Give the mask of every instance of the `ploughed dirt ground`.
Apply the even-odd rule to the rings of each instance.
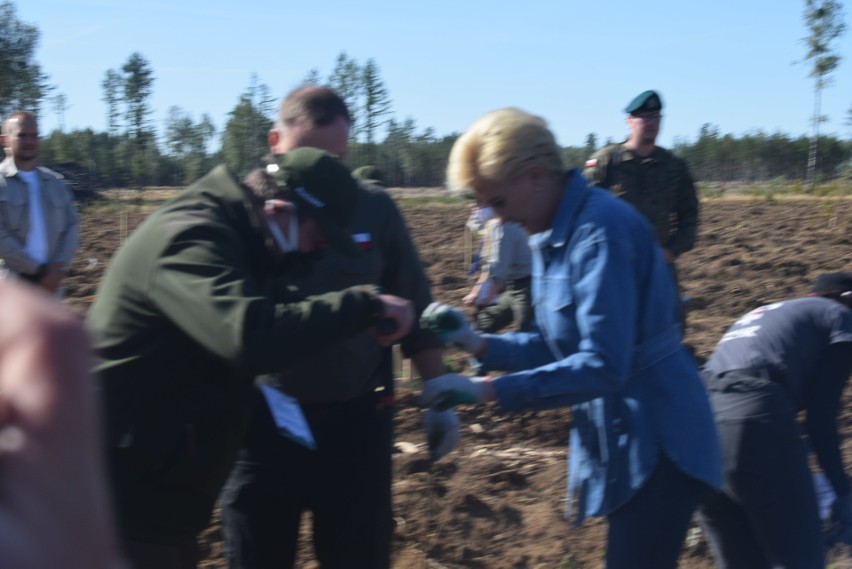
[[[395,456],[395,512],[394,567],[399,569],[440,568],[603,568],[605,523],[590,519],[577,529],[564,516],[566,441],[571,418],[567,410],[502,415],[490,406],[484,409],[462,408],[463,434],[459,449],[435,464],[428,463],[420,414],[415,405],[416,384],[400,378],[401,403],[397,419],[398,452]],[[760,304],[803,294],[818,273],[834,270],[852,270],[852,201],[762,199],[754,200],[705,200],[702,205],[702,222],[698,245],[679,262],[683,292],[691,298],[687,338],[700,358],[706,357],[726,327],[737,317]],[[468,212],[465,205],[404,207],[404,213],[433,284],[436,300],[459,304],[472,281],[466,274],[463,225]],[[134,201],[110,200],[110,205],[85,208],[82,215],[83,236],[81,250],[68,278],[67,303],[82,314],[88,308],[105,265],[122,237],[145,217],[145,208]],[[684,547],[680,566],[701,569],[714,566],[699,529],[692,529]],[[203,537],[206,558],[202,567],[223,569],[221,538],[215,522]],[[849,390],[840,420],[847,464],[852,464],[852,414]],[[852,567],[851,553],[839,546],[830,553],[830,568]],[[316,568],[308,546],[304,546],[299,567]],[[415,195],[415,190],[399,190],[394,195]],[[458,354],[449,354],[454,361],[464,361]]]

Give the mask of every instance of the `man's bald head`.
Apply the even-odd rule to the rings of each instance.
[[[18,169],[26,171],[32,170],[35,166],[40,149],[40,144],[37,119],[35,115],[26,111],[14,111],[3,122],[1,133],[2,143],[6,156],[13,158]]]
[[[345,161],[348,151],[348,141],[351,122],[351,116],[345,103],[340,96],[328,87],[309,85],[300,87],[290,92],[281,104],[275,126],[270,131],[268,136],[271,153],[276,154],[284,154],[296,148],[307,146],[316,147],[336,155]]]
[[[13,128],[18,128],[20,124],[27,120],[37,124],[37,120],[34,114],[27,111],[14,111],[4,119],[2,126],[2,134],[5,136],[11,133]]]

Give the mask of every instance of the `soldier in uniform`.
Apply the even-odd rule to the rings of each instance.
[[[656,144],[661,122],[663,103],[658,93],[649,89],[634,98],[625,109],[630,134],[625,142],[606,146],[592,155],[585,165],[584,175],[595,185],[606,189],[635,206],[651,223],[676,280],[675,261],[683,253],[692,249],[696,238],[699,211],[695,187],[685,162]]]

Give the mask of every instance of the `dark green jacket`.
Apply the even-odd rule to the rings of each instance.
[[[379,187],[364,187],[366,193],[350,229],[362,248],[363,256],[358,258],[346,258],[329,251],[315,266],[309,278],[295,280],[284,277],[286,283],[307,294],[319,294],[357,285],[376,285],[384,292],[410,299],[418,316],[431,301],[428,280],[411,240],[403,218],[390,196]],[[304,402],[317,403],[348,400],[369,393],[388,379],[382,375],[392,373],[391,368],[382,365],[383,351],[369,332],[363,332],[345,341],[327,346],[317,354],[283,370],[278,379],[283,390]],[[410,356],[425,348],[441,347],[440,341],[431,330],[416,328],[400,343],[404,354]]]
[[[699,213],[699,206],[694,185],[685,162],[667,150],[657,147],[650,156],[640,158],[621,144],[612,144],[598,151],[587,161],[584,175],[596,186],[608,189],[616,195],[634,205],[651,223],[660,244],[678,255],[693,248],[696,239]]]
[[[261,227],[249,194],[225,167],[220,166],[150,216],[133,234],[113,258],[87,319],[99,358],[97,366],[106,414],[108,453],[119,516],[125,537],[169,544],[206,528],[214,502],[231,466],[247,424],[251,386],[256,374],[276,371],[327,344],[347,338],[373,324],[382,305],[363,288],[332,293],[291,304],[275,304],[269,299],[276,256]]]

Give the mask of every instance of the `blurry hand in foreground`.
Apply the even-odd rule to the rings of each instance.
[[[0,558],[3,569],[117,569],[125,566],[118,551],[102,460],[96,400],[90,375],[90,344],[78,319],[65,311],[60,305],[36,289],[12,282],[10,278],[0,278]]]

